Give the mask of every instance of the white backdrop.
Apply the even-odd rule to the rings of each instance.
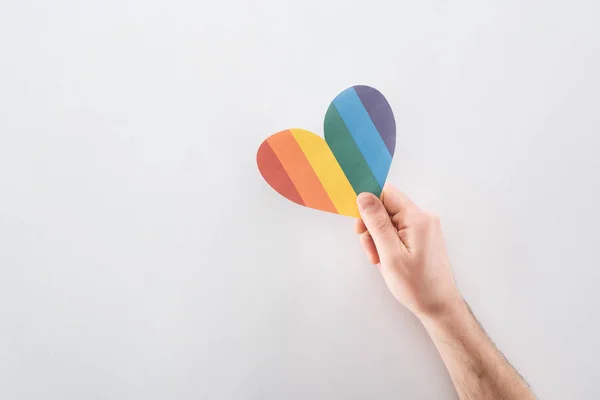
[[[543,399],[599,399],[599,338],[600,226],[600,39],[598,1],[364,1],[73,0],[0,1],[0,399],[453,399],[457,397],[437,352],[416,319],[395,302],[361,252],[350,219],[306,209],[281,198],[262,180],[255,165],[255,151],[268,134],[295,126],[321,133],[325,108],[339,91],[356,83],[380,88],[394,108],[398,127],[397,148],[389,179],[423,206],[441,215],[459,286],[492,338]]]

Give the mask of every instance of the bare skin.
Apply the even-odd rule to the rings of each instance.
[[[381,200],[369,193],[360,194],[357,200],[362,219],[357,220],[355,230],[360,236],[360,241],[370,262],[377,265],[392,295],[418,317],[432,338],[447,368],[460,399],[525,400],[537,399],[526,383],[495,346],[475,318],[456,286],[442,233],[439,218],[422,210],[404,194],[394,187],[386,185]]]

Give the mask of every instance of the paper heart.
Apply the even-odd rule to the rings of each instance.
[[[354,217],[359,217],[356,201],[357,193],[368,192],[380,196],[390,167],[395,148],[396,134],[395,121],[391,107],[383,95],[376,89],[366,86],[353,86],[340,93],[329,106],[324,121],[324,139],[308,131],[301,129],[290,129],[273,134],[262,143],[257,152],[257,163],[260,172],[269,185],[279,193],[290,200],[303,206]]]

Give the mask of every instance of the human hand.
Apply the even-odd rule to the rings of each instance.
[[[388,287],[395,298],[420,318],[436,316],[450,310],[454,306],[463,302],[454,280],[442,233],[439,218],[422,210],[404,194],[391,185],[386,185],[383,190],[381,200],[371,193],[363,193],[358,196],[357,202],[362,219],[356,221],[355,231],[360,235],[360,240],[369,260],[373,264],[377,264]]]

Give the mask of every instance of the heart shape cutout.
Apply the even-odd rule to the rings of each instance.
[[[395,149],[396,135],[395,119],[389,103],[379,91],[371,87],[359,85],[351,87],[341,92],[330,105],[326,113],[324,124],[324,139],[314,133],[301,129],[289,129],[273,134],[260,145],[257,154],[257,163],[260,173],[270,186],[283,196],[296,203],[308,207],[348,216],[359,217],[356,201],[357,194],[368,191],[379,197],[387,177]]]

